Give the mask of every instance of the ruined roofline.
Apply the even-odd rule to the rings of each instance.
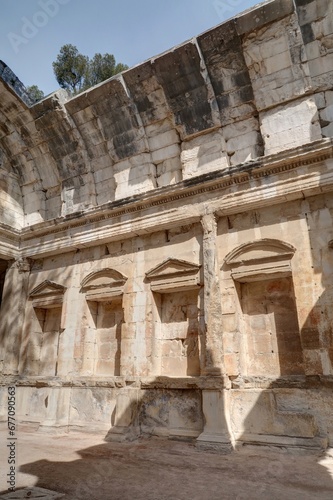
[[[10,91],[16,95],[25,105],[29,107],[33,105],[33,102],[29,96],[26,89],[24,85],[6,63],[0,60],[0,79]]]
[[[147,59],[108,79],[103,81],[92,87],[72,97],[67,92],[67,100],[71,101],[113,80],[121,79],[122,75],[134,69],[138,69],[148,63],[153,63],[158,59],[173,52],[177,49],[184,46],[189,43],[197,44],[198,38],[211,34],[224,25],[227,31],[230,24],[234,25],[236,34],[240,36],[262,27],[266,24],[273,22],[286,16],[294,12],[295,9],[293,0],[266,0],[242,12],[233,17],[226,20],[203,32],[176,45],[169,49]],[[29,96],[25,86],[5,62],[0,60],[0,80],[27,106],[31,108],[43,100],[51,98],[62,89],[57,89],[41,99],[40,101],[33,102]]]
[[[287,155],[301,147],[302,154],[309,147],[314,150],[313,164],[321,157],[321,141],[330,141],[333,136],[332,98],[332,58],[330,26],[327,22],[332,6],[330,0],[322,0],[315,8],[307,9],[303,0],[295,0],[296,12],[292,0],[274,0],[262,4],[166,52],[120,74],[70,99],[65,90],[58,91],[29,107],[21,102],[7,84],[1,84],[1,117],[0,158],[6,208],[0,222],[17,230],[61,220],[72,220],[107,207],[111,210],[134,199],[154,197],[170,189],[181,192],[207,175],[213,179],[229,175],[236,177],[243,174],[245,168],[253,171],[262,161],[267,167],[267,199],[271,199],[275,180],[267,162],[274,161],[274,155]],[[312,39],[320,33],[322,37],[313,43]],[[322,175],[320,184],[327,183]],[[280,172],[287,180],[289,174]]]
[[[238,36],[244,35],[256,29],[260,29],[265,25],[273,22],[293,13],[296,10],[294,4],[293,0],[265,0],[212,27],[158,54],[150,57],[131,67],[107,79],[72,97],[68,97],[70,102],[114,80],[122,79],[122,76],[133,70],[138,70],[146,64],[153,64],[159,59],[190,43],[198,46],[198,38],[211,34],[225,25],[227,32],[230,25],[235,26],[235,31]],[[253,16],[256,12],[256,17]]]

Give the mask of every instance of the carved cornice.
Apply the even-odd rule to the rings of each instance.
[[[43,222],[24,228],[20,231],[0,227],[0,233],[16,242],[27,243],[32,240],[48,235],[63,233],[66,237],[66,231],[95,224],[102,221],[110,221],[110,224],[114,224],[115,219],[128,214],[135,214],[147,209],[164,205],[170,205],[171,203],[210,193],[214,194],[236,185],[247,184],[254,180],[279,174],[311,165],[317,165],[333,157],[333,139],[323,139],[303,146],[264,157],[238,165],[185,180],[171,186],[160,188],[138,195],[102,205],[84,212],[75,213],[65,217]],[[258,201],[258,207],[262,202],[263,206],[267,200]],[[270,198],[271,203],[274,199],[274,194]]]
[[[322,162],[333,157],[333,139],[316,141],[305,146],[260,158],[254,161],[247,162],[236,166],[195,177],[178,183],[172,186],[153,190],[147,193],[109,203],[83,213],[73,214],[69,216],[71,220],[64,218],[55,219],[51,224],[49,222],[41,223],[23,229],[21,234],[24,241],[35,237],[64,231],[70,228],[82,226],[104,220],[115,218],[123,215],[137,212],[148,208],[165,204],[205,193],[222,190],[233,185],[246,183],[251,180],[274,175],[301,167]]]
[[[20,240],[21,231],[20,230],[16,230],[12,228],[9,228],[9,226],[0,223],[0,232],[2,243],[5,239],[11,242],[16,242],[14,243],[18,244]]]
[[[64,377],[57,377],[0,375],[0,387],[12,385],[19,387],[34,387],[38,388],[47,387],[62,387],[85,388],[89,387],[110,388],[122,388],[128,386],[144,389],[188,389],[215,390],[230,389],[238,391],[243,390],[263,389],[270,390],[301,389],[310,390],[333,389],[333,375],[300,375],[282,376],[278,378],[260,377],[239,377],[230,379],[226,376],[214,377],[201,376],[193,377],[178,377],[154,376],[136,377],[114,376],[105,378],[101,377],[86,377],[82,376]]]

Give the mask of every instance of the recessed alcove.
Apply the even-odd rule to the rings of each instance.
[[[146,277],[150,282],[153,298],[153,316],[155,351],[157,375],[181,377],[182,376],[195,376],[200,374],[199,318],[199,309],[198,305],[200,284],[199,279],[199,272],[200,266],[188,262],[170,258],[147,273]]]
[[[121,340],[122,326],[124,322],[123,299],[123,289],[127,279],[124,275],[112,269],[105,269],[90,274],[84,279],[81,285],[81,290],[85,295],[87,306],[91,316],[94,333],[94,348],[93,371],[96,376],[116,376],[120,375],[121,353]]]
[[[59,348],[60,335],[63,329],[62,322],[62,310],[63,298],[66,288],[63,286],[47,280],[42,283],[32,290],[29,296],[32,302],[33,309],[32,326],[32,332],[29,339],[28,350],[27,354],[36,375],[44,375],[48,376],[57,375],[58,354]]]
[[[240,367],[242,375],[277,377],[283,375],[297,375],[304,374],[303,363],[303,356],[292,273],[291,260],[294,254],[295,250],[292,246],[279,240],[265,239],[243,245],[234,250],[226,257],[225,262],[229,267],[235,286],[235,298],[239,307],[235,309],[234,315],[240,337]]]

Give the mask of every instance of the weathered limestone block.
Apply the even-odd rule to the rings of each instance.
[[[244,57],[250,73],[257,110],[262,110],[300,96],[312,88],[307,62],[302,53],[303,43],[296,16],[292,15],[265,27],[245,37],[243,43]]]
[[[174,184],[182,180],[182,174],[181,161],[179,156],[172,158],[168,159],[158,164],[156,168],[156,179],[157,187],[167,186],[168,185]]]
[[[165,148],[174,144],[176,144],[180,142],[179,136],[176,131],[177,130],[172,129],[165,132],[161,133],[157,135],[153,135],[152,137],[148,138],[148,142],[150,150],[151,151],[156,151],[160,149]]]
[[[225,141],[221,132],[214,132],[209,134],[202,136],[193,139],[182,143],[182,149],[181,158],[183,177],[185,179],[216,170],[220,170],[229,166],[228,156],[226,153]]]
[[[168,104],[175,117],[175,123],[180,133],[182,139],[202,131],[210,129],[215,126],[214,119],[213,110],[208,99],[208,91],[205,79],[201,71],[200,64],[200,56],[196,46],[191,42],[177,48],[172,52],[167,53],[154,60],[154,68],[157,79],[163,87]]]
[[[51,432],[58,429],[63,432],[68,431],[69,417],[69,403],[72,389],[63,387],[24,387],[18,386],[16,395],[17,397],[17,413],[18,417],[22,423],[22,427],[28,430],[38,430],[44,432]]]
[[[145,391],[140,392],[141,398],[139,402],[138,415],[137,420],[140,425],[141,432],[145,435],[153,435],[181,439],[196,438],[202,430],[203,426],[203,419],[200,398],[200,392],[196,390],[178,390],[166,389],[158,390],[150,389]]]
[[[305,144],[309,142],[317,140],[321,138],[321,132],[316,104],[312,97],[301,99],[283,106],[279,106],[271,110],[262,112],[260,116],[261,126],[261,130],[265,146],[265,154],[269,154]]]
[[[319,88],[324,90],[332,88],[332,71],[333,49],[333,25],[332,21],[333,7],[332,3],[328,0],[310,0],[305,2],[302,0],[296,0],[295,2],[297,9],[298,18],[307,57],[309,61],[309,68],[314,88]]]
[[[313,409],[305,413],[304,408],[307,394],[303,393],[303,404],[302,411],[297,411],[285,408],[281,403],[283,400],[283,391],[260,391],[252,389],[245,391],[233,391],[231,394],[231,415],[232,429],[237,443],[241,444],[252,443],[267,445],[284,445],[289,447],[312,448],[320,448],[326,440],[321,434],[316,419],[313,414]],[[280,398],[277,406],[275,395]],[[247,407],[247,412],[243,412],[243,407]]]
[[[234,21],[230,21],[218,26],[215,30],[205,33],[198,37],[198,42],[204,58],[211,83],[219,110],[220,119],[222,126],[227,124],[246,119],[256,113],[256,108],[249,73],[245,63],[242,47],[241,37],[238,35]]]
[[[73,387],[70,392],[70,396],[68,412],[68,423],[71,429],[93,432],[108,431],[110,428],[111,419],[113,425],[116,405],[116,393],[115,389],[103,387],[87,387],[81,388],[77,387]]]
[[[3,355],[5,355],[3,369],[3,374],[16,374],[19,372],[20,352],[22,340],[22,331],[25,318],[25,309],[28,291],[28,285],[30,269],[30,263],[28,259],[24,258],[10,263],[6,273],[5,281],[2,296],[1,313],[0,337],[3,347]],[[16,313],[13,315],[13,300],[15,301],[16,307]]]
[[[226,150],[230,158],[230,165],[236,165],[263,155],[263,144],[259,124],[256,118],[250,118],[250,119],[228,125],[223,128],[223,136],[226,141]]]
[[[29,169],[36,173],[33,175],[33,179],[37,173],[41,172],[40,177],[41,177],[40,182],[45,190],[52,190],[59,186],[60,180],[59,174],[55,160],[51,157],[49,148],[46,143],[42,143],[44,144],[40,146],[34,151],[30,150],[31,154],[33,158],[34,162],[29,165]]]
[[[8,173],[5,169],[1,168],[1,159],[0,161],[0,218],[1,222],[17,229],[21,228],[23,224],[22,195],[17,176]]]
[[[203,412],[205,421],[205,425],[203,431],[197,439],[196,444],[198,448],[212,450],[216,450],[223,453],[227,453],[231,452],[233,448],[231,435],[229,429],[229,424],[226,416],[229,414],[229,391],[202,390],[203,406]]]
[[[154,69],[154,60],[143,63],[138,67],[130,69],[123,73],[123,77],[127,87],[136,105],[144,126],[147,132],[147,136],[150,137],[149,128],[155,128],[160,120],[170,119],[170,109],[168,105],[163,87],[158,79]]]
[[[95,157],[95,150],[94,146],[99,144],[105,142],[106,139],[103,134],[101,129],[99,128],[98,119],[95,118],[80,125],[78,125],[78,129],[81,134],[88,151],[90,157]]]
[[[255,10],[255,16],[253,11],[246,11],[235,18],[235,23],[237,28],[237,32],[240,36],[246,34],[273,22],[275,22],[282,18],[286,17],[294,12],[294,7],[293,0],[281,0],[278,2],[268,2],[258,6]]]
[[[62,182],[62,211],[61,215],[65,216],[66,215],[76,211],[80,211],[92,206],[92,200],[95,200],[95,186],[91,174],[85,174],[73,177]]]
[[[154,164],[158,164],[170,158],[177,157],[179,157],[180,153],[180,148],[178,143],[177,143],[155,150],[153,150],[151,156]]]
[[[148,191],[156,187],[156,168],[154,164],[150,163],[146,163],[139,166],[132,166],[129,162],[128,169],[118,171],[118,164],[114,165],[115,172],[114,176],[116,185],[115,199],[118,199]]]
[[[34,220],[34,223],[39,222],[45,219],[46,203],[45,204],[46,199],[45,192],[41,189],[42,187],[38,182],[33,184],[27,184],[22,187],[22,194],[23,200],[26,225],[30,225]]]

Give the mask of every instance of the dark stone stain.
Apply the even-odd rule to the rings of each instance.
[[[200,70],[200,59],[199,54],[196,48],[193,44],[188,44],[176,49],[172,52],[166,54],[157,59],[154,64],[157,79],[163,88],[169,107],[176,117],[176,122],[183,127],[186,136],[211,128],[213,125],[211,110],[208,100],[206,84]]]
[[[315,40],[315,38],[311,24],[310,23],[302,26],[301,25],[301,30],[304,43],[305,44],[311,43],[311,42]]]

